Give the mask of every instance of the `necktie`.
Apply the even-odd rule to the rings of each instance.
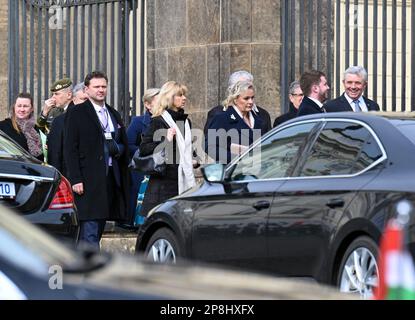
[[[353,102],[355,105],[355,112],[360,112],[362,111],[359,104],[359,100],[354,100]]]
[[[101,124],[102,127],[105,132],[107,132],[109,131],[108,118],[108,117],[104,108],[101,108],[99,111],[99,116]]]

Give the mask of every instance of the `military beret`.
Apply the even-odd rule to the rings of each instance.
[[[63,78],[53,83],[50,89],[51,92],[55,92],[60,90],[66,88],[70,87],[72,85],[72,81],[68,78]]]

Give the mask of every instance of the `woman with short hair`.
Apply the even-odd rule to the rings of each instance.
[[[254,85],[249,81],[239,81],[228,89],[228,96],[222,105],[227,106],[226,112],[224,112],[215,116],[209,126],[205,140],[206,153],[217,162],[227,164],[236,156],[240,154],[255,140],[265,133],[262,119],[252,111],[254,103],[255,89]]]

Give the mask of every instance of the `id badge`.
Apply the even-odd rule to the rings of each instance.
[[[112,140],[112,136],[111,132],[106,132],[104,133],[106,140]]]

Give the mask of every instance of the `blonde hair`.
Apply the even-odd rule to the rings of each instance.
[[[146,90],[145,91],[143,95],[142,100],[143,104],[145,102],[151,103],[152,99],[159,94],[160,90],[159,88],[150,88]]]
[[[158,96],[154,106],[152,110],[152,117],[160,116],[166,109],[173,107],[174,96],[187,95],[188,90],[186,86],[174,81],[167,81],[161,88]]]
[[[232,86],[228,88],[228,94],[227,98],[223,101],[223,105],[226,110],[229,106],[234,104],[234,100],[238,98],[241,94],[249,89],[251,89],[255,91],[255,88],[251,81],[238,81]]]

